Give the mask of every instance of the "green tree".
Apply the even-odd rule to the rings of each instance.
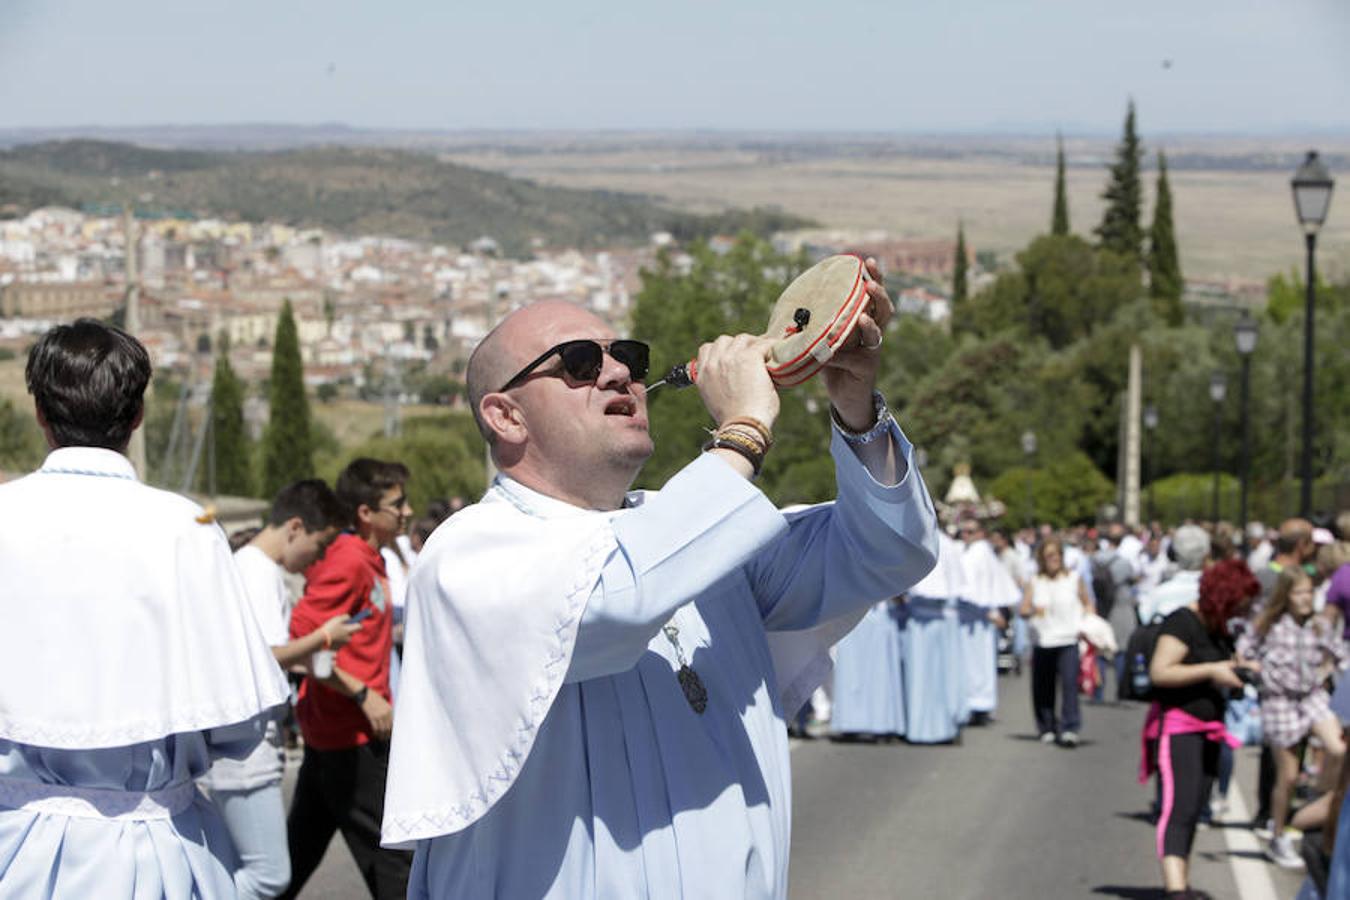
[[[1057,161],[1054,205],[1053,209],[1051,235],[1064,236],[1069,235],[1070,227],[1066,188],[1066,170],[1062,136],[1057,136]]]
[[[1184,285],[1173,226],[1172,197],[1168,180],[1165,155],[1160,151],[1158,155],[1159,170],[1153,220],[1150,232],[1148,264],[1150,296],[1153,300],[1154,310],[1161,319],[1174,326],[1180,325],[1184,317],[1182,303]]]
[[[270,405],[269,419],[262,441],[262,494],[266,497],[274,496],[280,489],[298,479],[310,477],[314,474],[313,449],[310,422],[310,413],[303,380],[303,368],[296,325],[289,299],[284,302],[275,334],[269,393]]]
[[[1043,234],[1017,255],[1018,271],[1002,273],[992,285],[971,299],[969,316],[975,333],[986,337],[1014,327],[1047,339],[1053,348],[1060,349],[1088,335],[1110,320],[1115,311],[1132,303],[1139,296],[1138,270],[1131,261],[1107,251],[1097,250],[1075,234],[1062,237]]]
[[[466,410],[426,416],[413,416],[404,420],[402,433],[394,437],[376,435],[355,448],[332,447],[322,454],[319,473],[331,483],[350,459],[361,456],[400,461],[409,468],[410,476],[407,486],[409,501],[418,515],[422,514],[430,500],[455,496],[477,499],[485,489],[485,446],[470,414]]]
[[[963,323],[968,317],[967,303],[968,299],[968,261],[963,224],[959,223],[955,253],[953,263],[953,273],[951,315],[954,323]]]
[[[213,378],[211,401],[211,431],[213,444],[214,488],[217,493],[236,496],[252,496],[254,489],[251,444],[246,431],[244,416],[245,389],[230,364],[228,353],[228,342],[221,336],[221,352],[217,358]],[[203,488],[212,488],[212,474],[203,468]]]
[[[1031,519],[1037,523],[1049,523],[1057,527],[1094,521],[1101,506],[1110,501],[1113,495],[1113,485],[1094,465],[1086,455],[1079,451],[1055,457],[1045,468],[1016,467],[1006,470],[989,484],[984,493],[1002,501],[1008,507],[1004,520],[1022,524],[1027,514],[1027,499],[1031,499]]]
[[[0,470],[12,472],[25,472],[38,466],[43,458],[44,442],[32,416],[20,412],[8,398],[0,398]]]
[[[1140,163],[1143,151],[1135,129],[1135,108],[1132,99],[1129,104],[1122,139],[1116,150],[1116,160],[1110,169],[1110,180],[1102,196],[1106,203],[1102,221],[1095,232],[1100,238],[1100,247],[1139,264],[1143,262],[1141,217],[1142,197],[1140,177]]]
[[[1301,318],[1306,306],[1306,284],[1296,269],[1287,273],[1276,273],[1267,280],[1267,293],[1266,316],[1279,325],[1293,318]],[[1350,286],[1343,286],[1334,289],[1318,272],[1315,301],[1318,312],[1328,309],[1339,302],[1344,302],[1343,298],[1350,290]]]

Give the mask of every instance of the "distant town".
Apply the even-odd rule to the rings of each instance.
[[[567,299],[585,306],[623,330],[643,271],[664,248],[679,266],[688,260],[669,233],[653,233],[645,246],[590,251],[537,248],[531,259],[507,259],[490,235],[459,248],[377,235],[345,236],[321,229],[171,215],[133,216],[110,209],[91,210],[45,207],[0,223],[0,346],[20,350],[51,323],[83,316],[115,318],[122,314],[128,291],[127,247],[138,247],[132,270],[139,285],[139,334],[158,368],[204,373],[218,341],[227,340],[232,364],[245,380],[265,379],[271,366],[271,342],[282,303],[289,299],[296,318],[308,387],[361,391],[372,375],[410,365],[432,366],[456,382],[472,347],[506,312],[541,299]],[[905,274],[896,284],[901,311],[941,322],[949,316],[948,287],[957,247],[952,239],[892,239],[884,234],[836,232],[804,238],[781,235],[775,242],[780,250],[804,250],[810,259],[845,250],[876,255],[888,272]],[[974,247],[966,248],[978,284],[991,276],[978,269]],[[458,393],[445,397],[408,397],[408,401],[458,403]],[[712,239],[713,250],[729,248],[733,237]]]

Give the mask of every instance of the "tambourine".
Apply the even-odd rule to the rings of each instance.
[[[804,383],[825,366],[853,332],[868,303],[867,283],[871,281],[862,258],[852,255],[835,255],[818,262],[791,282],[774,304],[765,335],[775,340],[765,365],[777,387],[791,387]],[[648,391],[660,386],[687,387],[697,380],[697,360],[672,367],[663,380],[649,386]]]

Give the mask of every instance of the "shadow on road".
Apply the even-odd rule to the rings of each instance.
[[[1164,900],[1165,892],[1157,887],[1104,886],[1099,886],[1093,889],[1093,894],[1111,897],[1124,898],[1128,900]]]
[[[1114,815],[1118,818],[1133,820],[1146,824],[1152,827],[1157,824],[1152,813],[1147,811],[1136,811],[1134,812],[1116,812]]]
[[[1039,735],[1027,733],[1020,733],[1018,734],[1010,734],[1004,735],[1005,739],[1022,742],[1039,743],[1040,739]],[[1090,739],[1080,738],[1077,749],[1088,748],[1098,743]],[[1071,749],[1061,746],[1060,749]]]

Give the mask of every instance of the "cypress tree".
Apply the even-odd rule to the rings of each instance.
[[[227,339],[222,334],[220,352],[215,365],[211,398],[211,426],[213,453],[214,479],[209,471],[203,469],[203,489],[214,489],[217,493],[236,496],[251,496],[253,492],[253,480],[250,443],[245,429],[244,412],[244,388],[230,364]]]
[[[1065,159],[1061,135],[1057,140],[1057,164],[1054,203],[1051,234],[1057,236],[1065,236],[1069,234],[1070,230],[1066,191]]]
[[[1116,160],[1110,169],[1110,180],[1102,197],[1107,202],[1102,221],[1096,230],[1102,248],[1143,264],[1143,235],[1140,222],[1142,201],[1140,178],[1140,161],[1143,152],[1135,129],[1135,109],[1132,99],[1129,104],[1122,139],[1116,150]]]
[[[303,382],[303,369],[296,327],[290,302],[287,298],[280,314],[273,344],[273,359],[271,372],[269,420],[263,437],[262,458],[262,496],[272,497],[283,487],[296,480],[313,476],[314,470],[309,408]]]
[[[1153,221],[1150,231],[1150,247],[1148,261],[1150,292],[1155,312],[1173,326],[1182,324],[1183,312],[1181,303],[1184,286],[1173,226],[1172,199],[1167,174],[1165,155],[1159,151],[1158,158],[1159,171]]]
[[[953,319],[965,315],[968,292],[968,280],[967,276],[968,264],[966,244],[964,238],[963,224],[959,223],[953,270],[952,305],[952,313]]]

